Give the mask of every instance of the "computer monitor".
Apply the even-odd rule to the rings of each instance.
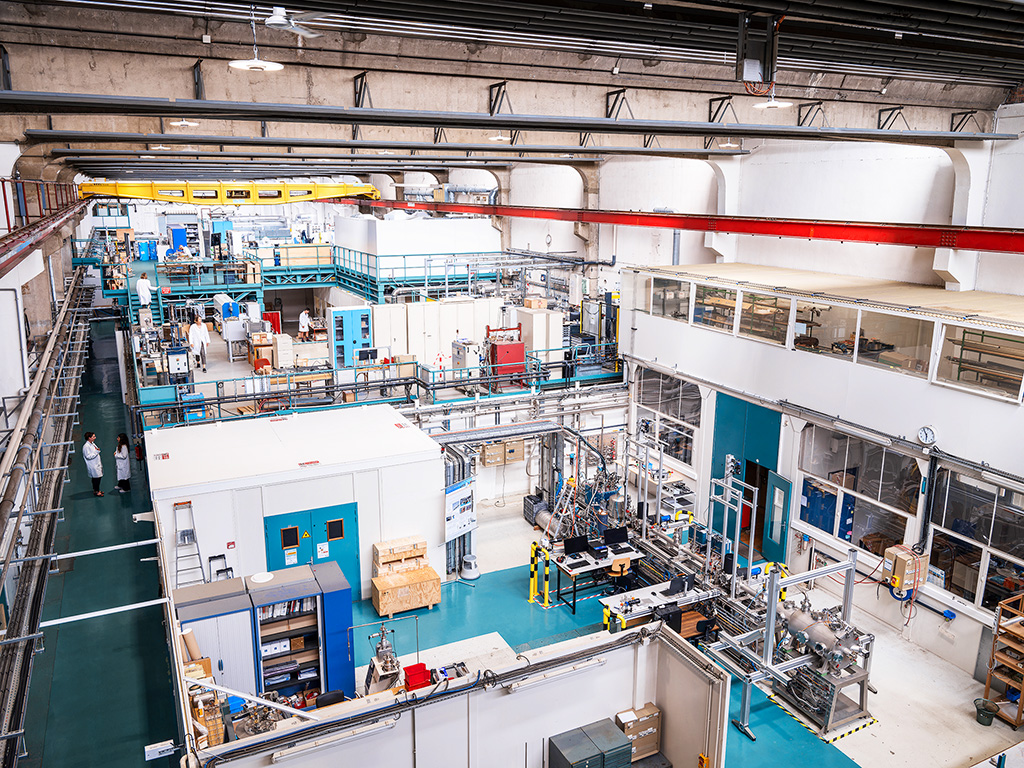
[[[567,538],[564,543],[564,551],[565,555],[571,555],[583,553],[588,550],[588,539],[586,535],[580,536]]]
[[[617,528],[609,528],[604,531],[603,535],[605,544],[609,546],[615,544],[624,544],[628,543],[628,529],[625,527],[619,527]]]
[[[691,574],[684,577],[684,592],[690,592],[694,587],[695,579],[694,575]]]
[[[671,579],[668,589],[664,590],[661,594],[668,596],[678,594],[686,591],[686,576],[676,576]]]

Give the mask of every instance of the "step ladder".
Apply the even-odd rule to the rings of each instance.
[[[545,533],[553,539],[561,538],[563,523],[568,523],[571,529],[572,522],[571,518],[575,516],[576,504],[576,484],[566,481],[563,485],[555,504],[551,519],[548,524]]]
[[[173,509],[175,532],[175,588],[207,582],[201,554],[195,531],[192,502],[180,502],[174,504]]]

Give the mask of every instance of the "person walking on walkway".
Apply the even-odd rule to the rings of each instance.
[[[92,484],[94,496],[101,497],[105,494],[100,490],[100,485],[103,472],[100,452],[95,444],[96,434],[90,431],[84,434],[85,441],[82,452]]]
[[[143,272],[142,275],[136,283],[136,290],[139,302],[141,307],[149,307],[153,288],[152,283],[149,281],[147,272]]]
[[[207,327],[198,314],[196,313],[193,324],[189,327],[188,339],[192,354],[194,355],[196,367],[202,366],[202,370],[206,372],[207,356],[207,348],[210,343],[210,337]]]
[[[117,478],[117,490],[122,493],[127,492],[131,490],[130,479],[131,475],[130,462],[130,458],[129,439],[126,433],[120,433],[117,438],[117,448],[114,453]]]

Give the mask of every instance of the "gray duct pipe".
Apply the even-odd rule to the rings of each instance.
[[[672,258],[671,263],[674,266],[679,265],[681,234],[681,230],[673,230]],[[676,214],[678,212],[673,209],[665,208],[656,208],[652,210],[656,213]]]

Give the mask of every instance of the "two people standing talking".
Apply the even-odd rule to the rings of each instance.
[[[100,450],[96,445],[96,434],[90,431],[84,434],[84,442],[82,453],[92,485],[94,496],[101,497],[105,495],[100,489],[103,472]],[[128,434],[122,433],[117,436],[117,448],[114,452],[117,480],[116,490],[122,493],[130,491],[130,453]]]

